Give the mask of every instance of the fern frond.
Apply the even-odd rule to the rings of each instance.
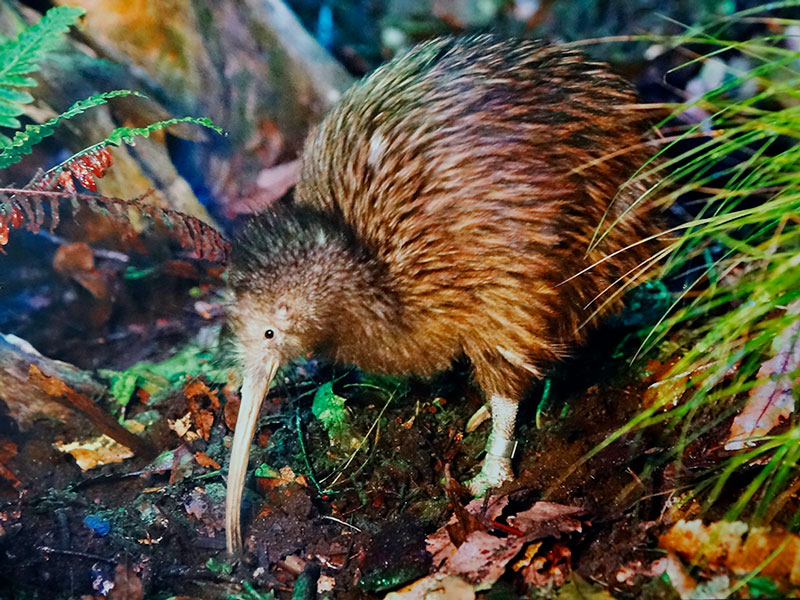
[[[158,131],[179,123],[189,123],[199,125],[213,130],[221,135],[224,135],[223,130],[212,122],[209,118],[203,117],[183,117],[179,118],[174,118],[157,122],[142,128],[136,128],[120,127],[114,130],[101,144],[108,144],[117,146],[123,143],[133,144],[136,137],[149,137],[151,133]]]
[[[115,90],[94,95],[74,103],[68,110],[42,124],[28,125],[23,131],[18,131],[8,145],[0,150],[0,170],[20,161],[23,156],[31,152],[35,144],[54,133],[55,127],[64,121],[80,114],[93,107],[105,104],[109,99],[132,95],[145,97],[143,94],[128,90]]]
[[[146,218],[141,224],[153,226],[160,224],[166,227],[170,236],[178,240],[183,247],[192,247],[196,258],[224,264],[228,261],[231,245],[220,232],[210,225],[197,218],[175,210],[163,208],[144,202],[144,196],[129,201],[120,198],[79,194],[74,191],[54,191],[11,188],[0,188],[0,254],[4,253],[3,246],[8,243],[10,231],[23,227],[35,234],[48,225],[48,211],[49,215],[49,228],[52,233],[60,223],[60,201],[70,200],[73,218],[83,207],[109,218],[116,222],[130,227],[125,237],[134,237],[138,235],[131,226],[132,211]]]
[[[22,104],[30,103],[34,98],[26,92],[15,88],[35,86],[35,80],[26,75],[40,70],[40,62],[46,58],[47,54],[56,49],[61,41],[63,35],[84,13],[84,9],[71,7],[55,7],[50,9],[37,23],[21,31],[15,40],[0,44],[0,127],[18,129],[21,125],[17,117],[23,113]],[[8,139],[5,135],[0,140],[0,149],[8,144]]]
[[[148,137],[152,133],[178,123],[191,123],[209,128],[224,136],[223,130],[215,125],[209,118],[184,117],[165,120],[140,128],[118,127],[105,139],[73,155],[65,161],[38,176],[28,183],[26,188],[44,190],[62,189],[74,193],[76,189],[74,179],[78,180],[84,187],[92,191],[96,191],[95,177],[102,177],[111,164],[111,157],[107,149],[108,145],[118,146],[124,143],[134,145],[136,137]],[[0,153],[0,168],[2,168],[3,153]]]

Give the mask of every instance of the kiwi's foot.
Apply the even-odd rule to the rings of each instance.
[[[500,487],[504,483],[514,479],[514,475],[511,466],[511,458],[488,454],[485,457],[481,471],[473,478],[466,482],[466,487],[477,497],[483,496],[489,489]]]

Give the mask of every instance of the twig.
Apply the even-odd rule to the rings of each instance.
[[[95,423],[102,432],[121,444],[132,450],[135,454],[147,458],[154,458],[157,454],[155,448],[148,442],[132,433],[123,427],[113,418],[99,407],[87,396],[73,389],[55,376],[47,377],[36,364],[31,364],[29,368],[30,379],[53,399],[66,404],[81,411]]]
[[[58,549],[47,546],[37,546],[36,549],[47,554],[57,554],[76,557],[94,561],[101,561],[110,564],[115,564],[116,561],[103,556],[83,552],[79,551]]]
[[[344,521],[329,515],[323,515],[321,518],[333,521],[349,528],[359,533],[363,531],[356,526],[355,526]]]

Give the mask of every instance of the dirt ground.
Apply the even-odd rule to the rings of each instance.
[[[162,455],[152,462],[136,457],[83,472],[71,455],[56,451],[53,442],[85,439],[90,428],[82,417],[64,421],[42,417],[22,431],[5,406],[0,406],[0,439],[16,448],[3,464],[20,482],[0,478],[0,546],[5,558],[0,564],[2,598],[70,598],[104,594],[103,582],[120,581],[119,564],[150,598],[260,598],[269,588],[279,597],[297,597],[309,578],[330,598],[379,597],[436,570],[425,540],[471,500],[458,483],[477,473],[490,422],[466,434],[467,421],[484,403],[465,363],[429,381],[380,379],[344,366],[319,364],[314,358],[291,366],[265,402],[250,463],[257,475],[249,479],[245,499],[245,554],[241,561],[229,561],[224,552],[224,470],[238,397],[232,389],[201,378],[187,380],[156,405],[159,416],[145,434]],[[520,442],[514,461],[518,479],[489,495],[508,503],[486,529],[500,539],[516,535],[505,519],[543,500],[580,509],[579,530],[542,536],[537,552],[537,593],[543,597],[573,571],[621,597],[672,597],[671,586],[646,572],[660,554],[654,550],[659,521],[676,481],[657,464],[666,439],[625,436],[585,463],[582,458],[640,410],[648,375],[642,363],[630,365],[627,358],[638,348],[642,300],[653,300],[659,292],[654,287],[641,291],[626,314],[603,325],[573,359],[556,366],[547,381],[536,386],[522,406],[518,430]],[[202,283],[203,298],[214,300],[217,289],[207,272],[189,279],[162,269],[153,271],[145,289],[138,280],[122,279],[121,297],[153,290],[138,306],[166,305],[158,328],[149,314],[125,311],[123,302],[100,337],[69,338],[57,325],[92,328],[93,303],[69,280],[40,288],[47,309],[21,319],[19,329],[48,354],[84,366],[124,367],[145,358],[156,362],[169,356],[171,344],[183,334],[185,344],[199,321],[186,290]],[[525,596],[530,589],[530,576],[508,567],[485,597]],[[335,399],[344,398],[343,425],[334,432],[312,413],[321,389]],[[155,407],[139,387],[124,416],[132,420]],[[103,337],[131,350],[111,359]],[[139,598],[135,589],[108,598]],[[638,475],[650,463],[652,476],[644,482]],[[173,425],[186,415],[186,431]],[[202,323],[212,332],[218,318]],[[123,269],[109,260],[107,269]],[[164,290],[173,296],[166,304]]]

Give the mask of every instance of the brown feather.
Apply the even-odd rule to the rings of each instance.
[[[631,87],[600,64],[589,62],[575,51],[531,41],[501,41],[491,36],[439,39],[417,46],[379,69],[348,91],[307,140],[294,203],[277,207],[252,221],[233,244],[229,282],[234,299],[230,319],[244,367],[248,421],[232,451],[231,470],[236,473],[228,497],[228,547],[234,551],[240,542],[238,514],[250,435],[266,385],[262,365],[272,374],[276,365],[313,350],[373,372],[433,374],[464,353],[472,362],[475,379],[503,414],[495,423],[487,455],[494,462],[487,483],[495,484],[509,475],[515,405],[531,382],[584,338],[582,324],[597,307],[591,301],[651,256],[653,243],[636,244],[658,233],[658,219],[651,203],[636,203],[648,184],[632,178],[651,157],[647,127]],[[613,296],[597,313],[618,310],[621,300]],[[605,236],[591,244],[600,225]]]
[[[486,392],[519,398],[530,381],[582,339],[586,305],[615,280],[649,257],[647,244],[622,252],[562,286],[563,281],[608,255],[657,232],[651,206],[638,207],[623,217],[597,247],[588,253],[590,240],[601,221],[614,222],[646,188],[641,182],[617,191],[650,158],[647,147],[574,171],[623,147],[639,145],[648,130],[639,111],[624,108],[637,100],[629,85],[599,64],[588,62],[576,51],[529,41],[501,41],[491,36],[440,39],[421,45],[384,66],[350,90],[307,140],[302,163],[302,177],[295,194],[297,205],[323,215],[331,227],[346,230],[342,248],[323,248],[316,260],[309,254],[294,266],[328,280],[327,311],[335,323],[326,325],[326,340],[311,340],[331,353],[332,357],[373,371],[433,373],[463,352],[473,361],[476,379]],[[289,294],[301,305],[310,301],[300,286],[290,293],[292,270],[283,265],[270,293]],[[337,271],[344,264],[329,257],[349,254],[355,263]],[[263,277],[245,267],[244,279]],[[603,312],[617,310],[620,302],[614,301]]]

